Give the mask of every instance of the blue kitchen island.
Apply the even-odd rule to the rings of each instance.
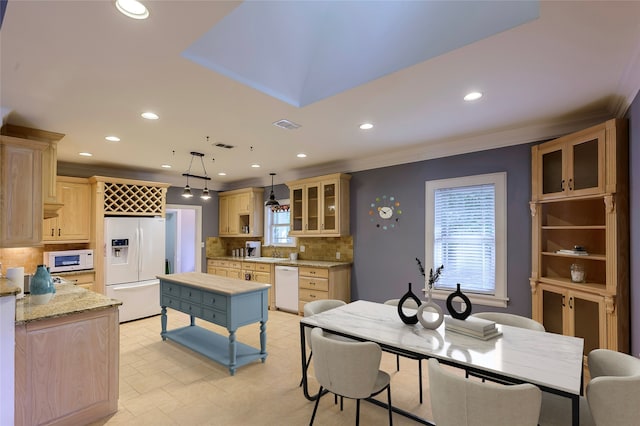
[[[161,323],[162,328],[161,335],[163,340],[169,339],[185,346],[229,368],[230,375],[234,375],[237,368],[259,359],[264,363],[267,357],[266,346],[266,323],[268,319],[268,290],[271,285],[201,273],[192,272],[176,274],[159,275],[160,285]],[[260,322],[260,349],[236,341],[236,331],[240,326]],[[191,322],[189,326],[167,331],[167,307],[190,315]],[[227,337],[196,325],[195,317],[226,328],[229,333]]]

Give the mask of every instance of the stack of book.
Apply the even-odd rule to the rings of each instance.
[[[469,317],[464,320],[455,319],[455,318],[447,316],[445,319],[445,330],[484,340],[488,340],[501,335],[502,333],[495,327],[495,322],[475,317]]]
[[[576,255],[581,256],[585,256],[589,254],[584,248],[580,247],[572,249],[561,249],[556,251],[556,253],[563,254]]]

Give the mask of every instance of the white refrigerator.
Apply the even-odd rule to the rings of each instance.
[[[165,257],[165,219],[158,217],[109,217],[104,219],[105,231],[105,273],[106,295],[111,298],[123,301],[119,313],[120,322],[128,321],[155,315],[160,313],[159,280],[155,277],[164,273]]]

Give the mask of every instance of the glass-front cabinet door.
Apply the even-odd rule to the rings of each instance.
[[[577,140],[570,142],[567,147],[568,159],[568,190],[574,196],[594,194],[604,192],[604,168],[605,130],[600,130]]]
[[[539,288],[541,303],[542,318],[534,318],[542,323],[548,332],[584,338],[584,351],[585,357],[592,349],[606,347],[606,315],[603,297],[595,294],[573,291],[543,284],[539,284]]]
[[[337,231],[337,216],[336,218],[337,204],[338,200],[336,196],[337,192],[337,182],[331,182],[322,184],[322,192],[323,196],[322,201],[323,214],[322,221],[322,231]]]
[[[320,214],[320,199],[319,194],[320,184],[315,185],[307,185],[305,190],[306,194],[306,224],[304,230],[306,232],[310,232],[319,231],[321,223]]]
[[[540,145],[538,151],[538,186],[540,200],[560,197],[589,195],[604,192],[605,146],[605,129],[599,129],[571,139],[561,139]]]
[[[291,232],[302,232],[304,224],[303,213],[303,194],[304,186],[297,187],[291,188],[290,212],[291,224]]]

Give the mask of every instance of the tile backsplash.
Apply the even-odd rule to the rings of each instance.
[[[311,260],[334,261],[353,262],[353,239],[350,235],[346,237],[329,237],[297,238],[297,247],[280,247],[262,246],[261,251],[261,255],[265,257],[273,257],[276,251],[279,257],[288,257],[290,253],[297,251],[299,260]],[[261,238],[231,238],[209,237],[206,242],[206,257],[230,256],[233,249],[237,248],[244,247],[246,241],[250,241],[261,240]],[[340,252],[340,259],[336,259],[336,252]],[[306,249],[303,253],[301,250],[301,245]]]
[[[47,251],[59,251],[81,249],[89,248],[87,243],[77,243],[75,244],[51,244],[40,247],[6,248],[0,248],[0,262],[2,265],[2,274],[5,275],[8,268],[24,266],[25,274],[34,274],[37,266],[43,264],[43,253]]]

